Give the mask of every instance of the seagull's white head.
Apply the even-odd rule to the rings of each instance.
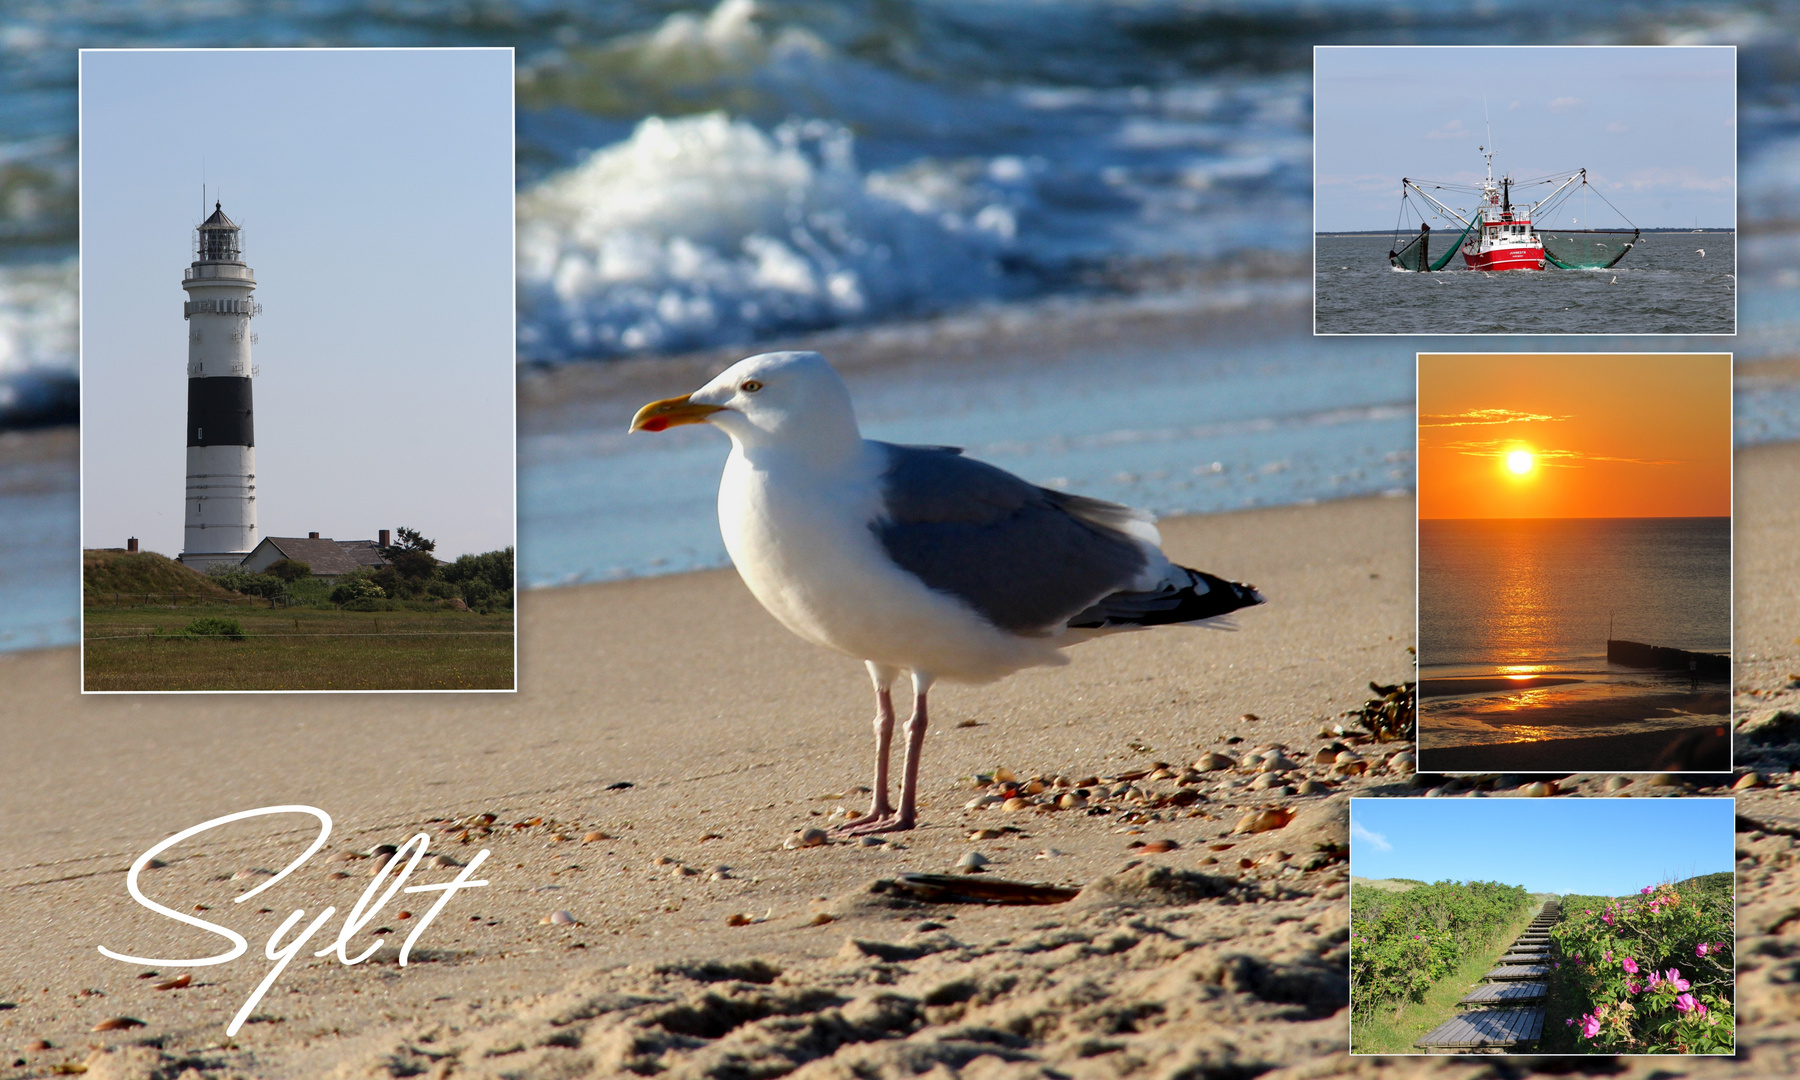
[[[847,388],[838,374],[816,351],[763,353],[737,362],[691,395],[651,402],[638,411],[628,430],[657,432],[681,424],[710,423],[727,432],[739,446],[747,448],[778,444],[823,451],[833,446],[860,446],[861,439]]]

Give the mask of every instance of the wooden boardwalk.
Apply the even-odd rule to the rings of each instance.
[[[1533,1049],[1541,1038],[1545,1020],[1545,1007],[1553,951],[1549,943],[1548,928],[1560,918],[1560,904],[1552,899],[1508,949],[1497,966],[1483,975],[1483,981],[1456,1003],[1461,1012],[1418,1039],[1414,1047],[1434,1053],[1502,1052]]]

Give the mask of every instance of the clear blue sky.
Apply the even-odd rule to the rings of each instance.
[[[1729,47],[1432,47],[1321,47],[1315,51],[1316,226],[1320,231],[1392,228],[1399,205],[1401,176],[1477,184],[1484,175],[1484,98],[1492,119],[1495,173],[1524,178],[1587,168],[1591,182],[1639,227],[1735,227],[1736,105],[1735,50]],[[1594,226],[1609,227],[1596,204]]]
[[[436,539],[440,558],[514,543],[513,66],[511,50],[95,51],[81,55],[84,545],[113,547],[136,534],[146,548],[173,556],[181,550],[185,468],[186,334],[181,283],[202,211],[202,177],[243,231],[245,259],[257,275],[255,415],[259,534],[373,538],[379,528],[409,525]]]
[[[1729,798],[1359,798],[1351,801],[1351,871],[1357,878],[1411,878],[1427,882],[1485,880],[1523,886],[1531,892],[1620,896],[1660,882],[1734,869],[1735,802]]]

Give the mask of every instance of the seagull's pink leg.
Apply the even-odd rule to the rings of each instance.
[[[843,834],[853,834],[860,827],[892,819],[894,810],[888,798],[890,752],[895,721],[890,685],[899,675],[898,669],[870,661],[866,664],[876,691],[877,713],[874,722],[874,731],[876,742],[876,761],[872,805],[868,814],[839,826],[834,831]]]
[[[905,725],[907,741],[898,814],[879,818],[862,819],[838,829],[841,835],[859,835],[912,829],[916,821],[918,773],[924,739],[928,723],[927,694],[934,679],[931,675],[915,671],[913,675],[915,694],[913,711]]]

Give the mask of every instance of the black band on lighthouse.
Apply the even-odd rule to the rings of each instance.
[[[247,377],[204,377],[188,379],[188,417],[187,446],[254,446],[253,436],[251,379]]]

